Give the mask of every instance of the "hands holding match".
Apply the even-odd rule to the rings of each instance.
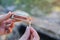
[[[0,20],[0,35],[3,35],[11,33],[14,26],[15,19],[13,20],[9,18],[13,15],[15,15],[13,13],[9,12],[9,13],[5,15],[1,15]],[[39,40],[40,39],[38,34],[35,30],[35,29],[31,27],[27,27],[25,32],[21,38],[18,40]]]

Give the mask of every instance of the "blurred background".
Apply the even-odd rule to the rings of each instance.
[[[41,40],[60,40],[60,0],[0,0],[0,14],[5,14],[9,12],[10,11],[22,11],[27,12],[30,16],[31,14],[32,19],[33,17],[32,23],[32,27],[34,27],[39,34],[41,38]],[[10,39],[8,40],[12,40],[15,38],[18,38],[13,35],[15,34],[10,34],[9,37],[6,37]],[[17,36],[19,35],[17,35],[18,33],[16,31],[17,29],[14,28],[14,32],[15,31]],[[11,35],[12,35],[12,36],[11,37]],[[18,39],[15,39],[16,40]]]

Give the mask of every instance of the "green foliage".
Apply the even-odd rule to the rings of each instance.
[[[47,12],[51,11],[52,4],[51,6],[52,0],[51,1],[49,0],[3,0],[1,1],[3,6],[5,6],[16,5],[18,10],[19,9],[26,11],[30,13],[31,9],[35,7],[39,7],[38,8],[46,13],[49,13]],[[24,6],[25,5],[25,7],[21,7]]]
[[[1,4],[1,0],[0,0],[0,4]]]

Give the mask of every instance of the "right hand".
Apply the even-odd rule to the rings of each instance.
[[[18,40],[40,40],[39,36],[35,29],[31,27],[27,27],[26,31],[25,32],[21,38]]]

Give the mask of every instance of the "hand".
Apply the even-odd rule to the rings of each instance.
[[[12,28],[14,27],[14,22],[13,22],[11,18],[10,20],[10,17],[12,14],[10,11],[8,14],[4,15],[1,16],[0,21],[0,35],[8,34],[8,33],[12,32]]]
[[[30,27],[27,27],[27,28],[24,34],[19,40],[40,40],[38,33],[36,32],[34,28]]]
[[[14,13],[9,12],[8,14],[0,15],[0,23],[10,18],[13,14]]]

